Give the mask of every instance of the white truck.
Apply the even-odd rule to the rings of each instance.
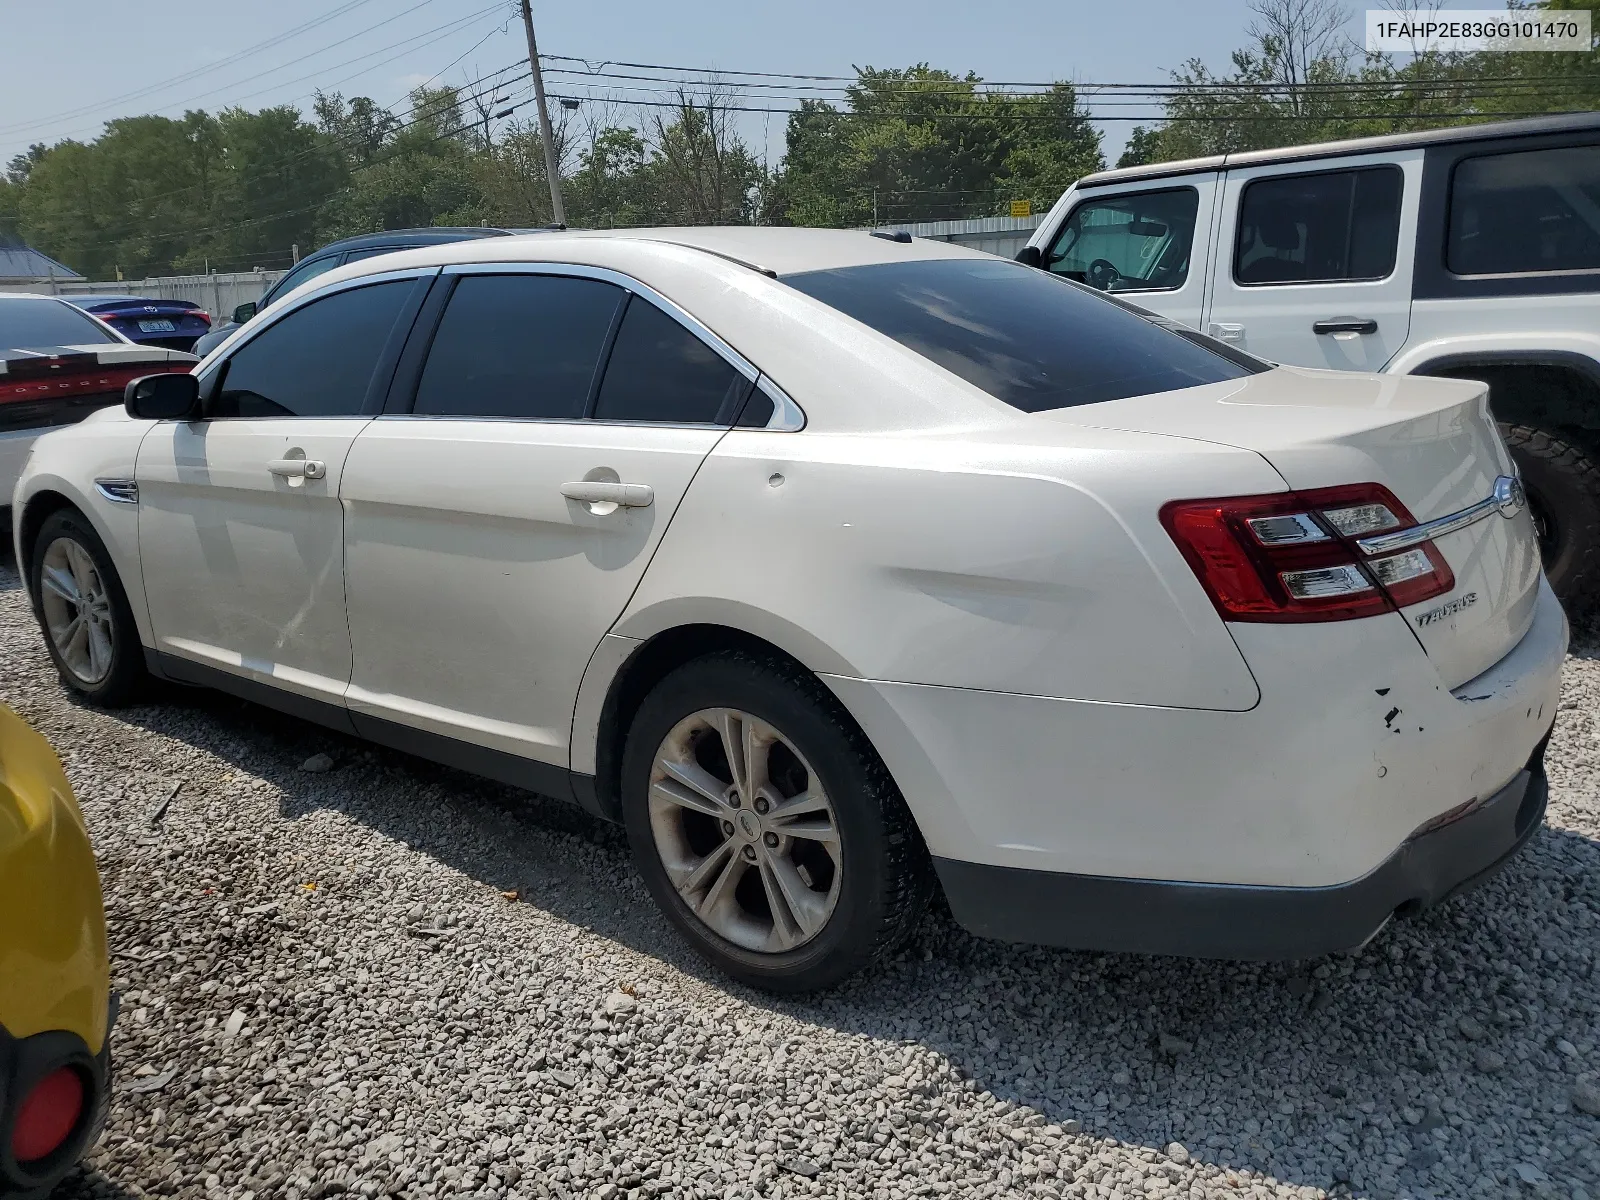
[[[1079,180],[1055,205],[1017,259],[1103,290],[1271,361],[1333,369],[1462,377],[1488,382],[1492,409],[1524,479],[1552,586],[1568,603],[1600,598],[1600,112],[1480,125],[1243,153],[1106,171]]]

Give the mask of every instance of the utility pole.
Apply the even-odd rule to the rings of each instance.
[[[547,104],[529,0],[521,0],[521,9],[527,42],[529,59],[539,116],[545,163],[551,198],[554,224],[564,227],[566,223],[552,129]]]

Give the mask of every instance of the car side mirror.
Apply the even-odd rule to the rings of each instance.
[[[185,420],[197,418],[200,412],[199,384],[197,377],[187,373],[161,373],[141,377],[127,384],[124,395],[125,410],[132,417],[151,420]]]
[[[258,310],[258,302],[247,302],[237,306],[233,311],[232,320],[239,325],[251,320]]]
[[[1042,253],[1038,246],[1024,246],[1015,256],[1015,261],[1031,267],[1037,268],[1042,266]]]

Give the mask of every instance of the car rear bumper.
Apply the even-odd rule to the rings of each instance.
[[[1532,625],[1499,663],[1451,691],[1400,615],[1316,625],[1241,625],[1232,631],[1261,686],[1261,703],[1243,712],[1122,704],[823,676],[864,730],[898,784],[933,857],[973,864],[1086,877],[1282,888],[1338,887],[1372,874],[1421,828],[1466,804],[1496,796],[1523,770],[1555,719],[1568,630],[1560,605],[1542,581]]]
[[[996,939],[1083,949],[1235,959],[1293,959],[1313,957],[1362,945],[1394,915],[1426,909],[1490,877],[1534,835],[1543,817],[1548,793],[1541,742],[1525,769],[1493,795],[1444,824],[1412,836],[1375,870],[1349,883],[1319,888],[1192,883],[1037,871],[936,858],[935,865],[954,917],[971,932]]]
[[[110,1029],[115,1017],[116,999],[113,995],[106,1039],[98,1053],[92,1053],[79,1035],[64,1031],[52,1031],[15,1039],[0,1025],[0,1195],[25,1200],[46,1196],[97,1139],[107,1117],[112,1080]],[[72,1133],[60,1147],[42,1160],[20,1165],[12,1155],[12,1128],[22,1100],[38,1081],[66,1066],[76,1070],[85,1083],[84,1111]]]

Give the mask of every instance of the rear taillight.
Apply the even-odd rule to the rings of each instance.
[[[86,1092],[82,1076],[74,1068],[66,1067],[57,1070],[40,1080],[22,1099],[13,1124],[11,1152],[14,1160],[23,1165],[46,1158],[62,1147],[76,1130],[84,1111]]]
[[[157,362],[107,368],[92,364],[81,368],[76,362],[69,362],[61,370],[45,374],[31,372],[21,380],[13,381],[9,375],[0,374],[0,403],[66,399],[103,393],[119,394],[126,385],[133,380],[150,374],[188,372],[193,364],[182,361],[170,363]]]
[[[1170,502],[1161,509],[1161,519],[1224,619],[1233,621],[1286,622],[1346,620],[1388,612],[1452,590],[1456,581],[1447,563],[1431,541],[1388,556],[1367,557],[1355,544],[1356,538],[1417,524],[1411,514],[1387,489],[1376,483],[1268,495]]]

